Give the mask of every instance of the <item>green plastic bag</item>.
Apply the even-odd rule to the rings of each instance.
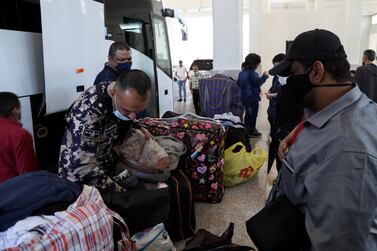
[[[224,161],[225,159],[224,174],[224,185],[230,187],[243,183],[247,181],[252,177],[256,175],[264,163],[266,159],[266,152],[260,148],[256,146],[251,152],[247,152],[245,147],[240,141],[225,150]]]

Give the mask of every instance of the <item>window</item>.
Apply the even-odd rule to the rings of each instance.
[[[376,14],[372,16],[372,25],[373,25],[377,24],[377,14]]]
[[[147,55],[146,42],[146,37],[144,32],[145,30],[145,25],[143,21],[142,20],[134,19],[123,17],[123,24],[119,25],[121,29],[125,32],[126,43],[131,47],[141,52],[146,55]]]
[[[170,51],[168,41],[168,37],[164,18],[156,16],[153,16],[153,29],[155,41],[156,59],[157,66],[162,70],[169,76],[172,77],[172,71],[170,55]]]
[[[7,0],[5,1],[0,1],[0,29],[15,30],[20,31],[35,32],[42,33],[41,22],[40,4],[39,0]]]

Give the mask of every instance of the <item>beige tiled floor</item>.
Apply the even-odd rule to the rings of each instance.
[[[226,189],[225,194],[221,203],[216,204],[200,203],[196,203],[196,210],[197,230],[201,228],[205,229],[220,236],[230,222],[235,223],[235,228],[233,242],[237,244],[253,246],[253,245],[246,231],[245,222],[252,216],[262,208],[264,204],[272,183],[276,175],[275,167],[267,178],[267,160],[264,165],[260,170],[257,176],[252,178],[249,182],[235,187]],[[267,120],[267,112],[268,100],[262,98],[257,125],[258,130],[264,135],[259,139],[251,139],[252,146],[258,146],[263,149],[268,153],[269,124]],[[175,102],[174,111],[180,113],[195,111],[194,110],[190,93],[188,90],[187,102]],[[175,244],[178,250],[182,250],[186,241],[180,241]]]

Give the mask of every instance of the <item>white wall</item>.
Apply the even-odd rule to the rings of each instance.
[[[310,11],[306,12],[300,11],[288,11],[264,13],[263,18],[261,40],[261,53],[263,68],[269,69],[272,65],[272,58],[279,53],[285,53],[287,40],[294,40],[295,37],[302,32],[317,28],[330,30],[339,36],[342,43],[345,39],[346,28],[344,24],[345,20],[344,16],[346,12],[343,10],[324,10],[320,11]]]
[[[213,59],[213,24],[211,12],[199,15],[198,13],[188,16],[185,14],[186,21],[188,28],[188,40],[183,42],[180,30],[180,25],[176,19],[167,19],[169,38],[172,60],[172,65],[178,65],[178,61],[182,59],[184,66],[189,67],[194,59]],[[249,53],[249,22],[248,15],[244,15],[243,22],[243,58]],[[239,65],[241,65],[240,61]]]
[[[375,25],[370,26],[370,33],[368,45],[368,48],[377,51],[377,24]]]
[[[361,63],[361,57],[364,47],[372,43],[377,47],[377,42],[372,38],[370,38],[368,33],[377,33],[377,25],[368,28],[368,17],[363,17],[361,24],[361,35],[360,48],[355,48],[348,46],[349,40],[355,34],[347,26],[346,7],[334,7],[325,9],[318,8],[317,10],[294,10],[270,11],[266,8],[262,8],[263,12],[262,14],[260,40],[261,50],[260,54],[262,58],[262,70],[269,70],[272,66],[272,59],[277,53],[285,52],[286,40],[292,40],[299,34],[305,31],[317,28],[327,29],[338,35],[348,54],[352,50],[358,50],[359,56],[354,58],[351,64],[355,65]],[[212,58],[213,41],[212,22],[211,13],[207,12],[205,15],[196,13],[185,13],[188,25],[189,40],[184,42],[181,40],[180,27],[176,20],[169,20],[168,24],[173,65],[178,64],[178,60],[182,59],[186,66],[189,66],[194,59],[201,58]],[[243,33],[243,56],[253,52],[249,50],[249,15],[244,14]]]
[[[243,42],[243,0],[212,0],[213,12],[213,32],[214,38],[213,40],[214,44],[213,52],[214,56],[213,61],[213,68],[217,70],[240,70],[240,62],[242,62]]]
[[[360,43],[359,60],[357,63],[357,65],[352,65],[351,68],[354,69],[355,69],[361,64],[363,52],[364,50],[369,49],[370,35],[371,25],[371,16],[363,16],[361,22],[361,39]],[[370,48],[374,50],[376,49],[374,48]]]
[[[201,59],[213,59],[213,39],[212,20],[212,16],[208,15],[207,16],[191,17],[186,17],[186,21],[188,29],[188,40],[183,42],[180,29],[180,25],[177,20],[173,19],[167,19],[168,30],[169,34],[169,40],[172,59],[172,65],[178,65],[178,61],[182,60],[184,65],[188,68],[191,64],[193,60],[200,58]]]

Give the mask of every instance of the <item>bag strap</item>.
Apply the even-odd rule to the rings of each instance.
[[[303,116],[300,122],[294,131],[292,136],[291,138],[288,142],[288,144],[289,146],[293,144],[296,140],[299,134],[303,129],[305,121],[306,121],[304,116]]]
[[[136,250],[136,246],[135,242],[131,239],[129,232],[129,230],[125,222],[121,217],[120,215],[109,209],[108,210],[109,214],[113,217],[113,223],[119,226],[121,232],[122,240],[118,241],[118,250],[124,251],[128,251],[132,250],[132,251]]]

